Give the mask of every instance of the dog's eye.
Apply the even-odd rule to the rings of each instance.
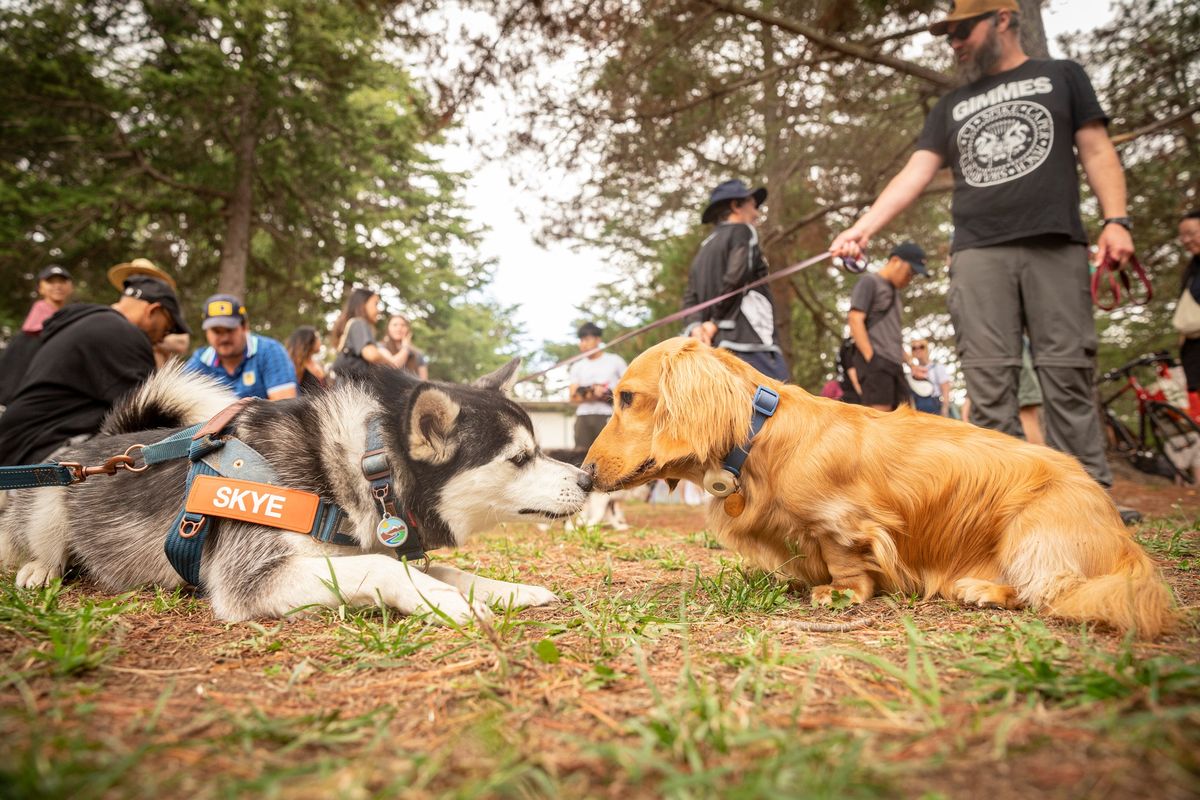
[[[521,452],[508,460],[516,467],[521,467],[528,463],[530,459],[530,455],[526,452]]]
[[[633,400],[633,393],[628,391],[622,391],[620,394],[620,399],[621,407],[624,408],[630,406]]]

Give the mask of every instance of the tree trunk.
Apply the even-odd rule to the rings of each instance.
[[[1020,39],[1023,50],[1029,56],[1033,58],[1049,58],[1048,44],[1042,17],[1042,10],[1045,0],[1019,0],[1020,12]]]
[[[771,235],[780,229],[784,215],[783,192],[786,182],[783,176],[783,134],[777,83],[765,82],[762,100],[762,114],[764,126],[763,178],[772,195],[768,198],[770,213],[759,233],[760,242],[778,241],[778,237]],[[778,280],[768,284],[774,305],[776,342],[782,350],[785,362],[790,370],[793,362],[793,352],[791,331],[792,295],[788,281]],[[764,24],[760,37],[763,55],[763,69],[768,70],[775,66],[774,29]],[[787,267],[783,248],[778,244],[763,250],[771,272]]]
[[[255,156],[258,139],[257,113],[258,107],[257,96],[253,87],[247,87],[239,100],[239,126],[235,144],[235,182],[232,196],[225,209],[226,222],[225,235],[222,243],[218,287],[219,292],[233,295],[245,301],[246,273],[252,230],[253,206],[253,189],[255,174]]]

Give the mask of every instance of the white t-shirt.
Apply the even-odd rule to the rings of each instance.
[[[942,385],[951,381],[947,368],[939,362],[931,362],[928,366],[928,375],[927,379],[935,388],[935,396],[941,397]]]
[[[570,384],[577,386],[605,386],[613,390],[626,369],[626,364],[622,358],[612,353],[601,352],[598,357],[583,359],[572,364],[569,370]],[[612,415],[612,403],[598,402],[584,402],[577,407],[577,415]],[[603,394],[601,390],[596,394]]]

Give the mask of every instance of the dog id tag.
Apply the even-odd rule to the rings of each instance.
[[[409,531],[406,523],[398,517],[389,515],[384,517],[377,525],[377,537],[384,546],[391,548],[396,548],[402,546],[408,538]]]
[[[723,508],[726,514],[731,517],[739,517],[744,510],[746,501],[744,496],[741,492],[736,492],[725,497]]]

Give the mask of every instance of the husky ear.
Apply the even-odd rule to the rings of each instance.
[[[417,392],[411,404],[408,431],[408,446],[410,455],[413,459],[437,465],[444,463],[453,456],[458,444],[453,432],[461,408],[449,395],[437,388],[431,386]]]
[[[517,356],[507,364],[493,372],[476,379],[471,385],[479,388],[494,389],[506,394],[511,391],[516,382],[518,370],[522,360]]]

